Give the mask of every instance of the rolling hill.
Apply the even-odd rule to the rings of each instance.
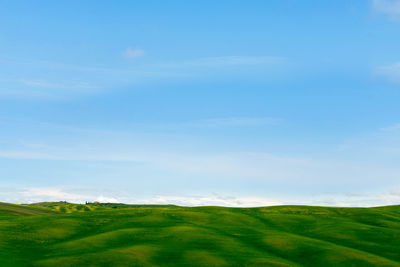
[[[390,206],[371,208],[345,208],[298,206],[280,206],[252,208],[200,207],[184,207],[169,205],[163,206],[155,205],[93,204],[85,205],[46,202],[29,205],[19,205],[0,203],[0,266],[209,266],[400,266],[400,206]]]

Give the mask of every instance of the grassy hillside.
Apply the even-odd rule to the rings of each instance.
[[[31,216],[48,215],[55,214],[56,212],[39,206],[35,207],[36,206],[19,205],[4,203],[0,203],[0,216],[10,217],[11,216]]]
[[[16,205],[0,203],[0,266],[252,266],[400,266],[400,206],[393,206],[374,208],[338,208],[295,206],[284,206],[253,208],[197,207],[193,208],[174,206],[140,206],[117,204],[80,205],[65,203],[44,203],[37,205]]]

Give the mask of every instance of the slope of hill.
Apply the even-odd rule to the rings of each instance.
[[[42,207],[37,207],[24,205],[20,205],[5,203],[1,203],[0,201],[0,216],[8,216],[6,217],[13,216],[35,216],[46,215],[55,214],[56,212],[50,210]]]
[[[251,208],[197,207],[126,205],[117,204],[97,205],[80,205],[67,203],[63,205],[16,205],[0,203],[0,266],[400,266],[400,206],[392,206],[372,208],[338,208],[299,206],[283,206]],[[64,211],[54,207],[66,205],[70,207]]]

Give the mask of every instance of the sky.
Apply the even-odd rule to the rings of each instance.
[[[256,206],[290,204],[341,206],[372,206],[400,204],[400,0],[315,1],[311,0],[233,1],[14,1],[0,0],[0,202],[24,203],[64,200],[79,203],[90,201],[187,205]]]

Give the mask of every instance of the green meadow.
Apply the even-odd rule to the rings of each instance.
[[[400,266],[400,206],[391,206],[368,208],[344,208],[301,206],[280,206],[252,208],[200,207],[184,207],[169,205],[77,204],[48,202],[28,205],[19,205],[0,203],[0,266],[199,266]]]

